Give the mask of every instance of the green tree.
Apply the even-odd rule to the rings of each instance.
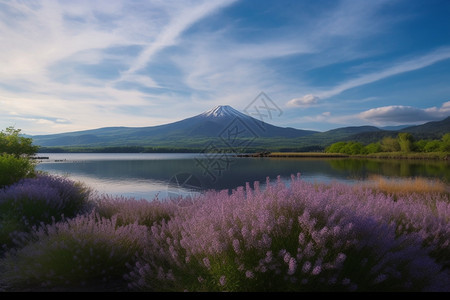
[[[428,142],[428,140],[420,140],[414,143],[414,147],[417,152],[425,152],[425,147]]]
[[[404,133],[399,133],[397,139],[398,139],[398,143],[402,152],[409,152],[413,151],[414,140],[413,136],[409,133]]]
[[[326,148],[325,152],[330,153],[339,153],[353,155],[362,154],[366,154],[366,152],[363,144],[362,144],[358,142],[350,141],[348,142],[337,142],[331,145],[327,148]]]
[[[346,154],[351,154],[351,148],[352,142],[346,142],[344,146],[340,149],[339,153]]]
[[[330,153],[340,153],[342,147],[343,148],[347,143],[345,142],[338,142],[334,143],[325,149],[325,152]]]
[[[450,133],[446,133],[442,138],[442,142],[441,145],[440,150],[444,152],[450,152]]]
[[[32,139],[20,135],[21,130],[13,127],[9,127],[5,130],[0,132],[0,188],[14,183],[25,177],[31,177],[35,175],[35,164],[30,157],[38,151],[39,147],[34,145]]]
[[[0,157],[0,188],[10,185],[24,178],[31,177],[35,176],[35,163],[31,159],[24,157],[17,157],[13,155],[9,154],[2,154]]]
[[[397,139],[390,137],[384,137],[381,142],[382,151],[387,152],[395,152],[400,151],[400,146]]]
[[[13,155],[17,157],[24,156],[31,156],[36,154],[39,149],[39,146],[33,145],[33,141],[31,138],[27,138],[21,135],[21,130],[13,127],[9,127],[5,130],[0,132],[0,154],[9,154]]]
[[[364,151],[364,145],[358,142],[350,142],[348,145],[348,147],[347,154],[356,155],[361,154],[365,154]]]
[[[434,152],[439,151],[439,149],[441,146],[441,142],[438,140],[429,140],[424,147],[424,151],[427,152]]]
[[[376,143],[371,143],[365,146],[365,151],[367,154],[374,153],[382,152],[382,148],[380,143],[378,142]]]

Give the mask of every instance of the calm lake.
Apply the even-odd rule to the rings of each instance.
[[[76,181],[80,181],[91,187],[100,194],[121,195],[134,198],[152,200],[158,195],[159,200],[170,197],[187,196],[210,189],[221,190],[225,189],[232,190],[249,182],[252,187],[255,180],[263,184],[268,176],[273,181],[279,176],[282,180],[289,181],[292,174],[300,173],[302,180],[316,182],[330,182],[337,181],[351,184],[363,180],[368,180],[373,175],[380,175],[388,177],[425,177],[450,182],[450,163],[441,161],[421,160],[386,160],[335,158],[263,158],[235,157],[230,155],[218,154],[174,154],[156,153],[136,154],[48,153],[39,153],[40,157],[48,157],[39,163],[37,169],[52,174],[65,176]]]

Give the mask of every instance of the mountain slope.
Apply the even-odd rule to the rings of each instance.
[[[196,116],[172,123],[158,126],[133,128],[129,127],[112,127],[49,135],[33,136],[34,144],[47,147],[76,146],[102,147],[109,146],[196,146],[200,147],[205,145],[205,140],[220,138],[222,140],[233,138],[248,139],[281,138],[298,138],[316,133],[316,131],[302,130],[291,128],[285,128],[274,126],[251,117],[240,112],[229,106],[219,106]]]
[[[204,149],[212,144],[216,147],[242,149],[253,151],[271,150],[280,151],[319,151],[331,144],[340,141],[358,141],[366,144],[379,141],[386,136],[396,137],[399,132],[411,132],[416,139],[435,139],[450,131],[450,117],[438,122],[431,122],[416,126],[411,126],[397,131],[385,130],[372,126],[356,126],[339,128],[323,132],[280,127],[263,122],[240,112],[229,106],[218,106],[210,110],[195,116],[179,121],[163,125],[148,127],[110,127],[57,134],[32,136],[34,144],[44,147],[82,147],[86,148],[125,147],[144,147],[182,149]]]
[[[375,132],[367,132],[357,133],[348,137],[348,140],[358,141],[365,144],[381,141],[385,137],[397,137],[400,132],[411,133],[416,140],[427,139],[439,139],[446,133],[450,133],[450,116],[440,121],[435,121],[424,123],[424,124],[406,127],[394,131],[392,130],[382,130]]]
[[[432,133],[434,135],[438,138],[439,138],[439,136],[444,134],[450,132],[450,116],[448,116],[448,117],[440,121],[436,121],[430,122],[420,125],[408,127],[401,130],[401,131],[406,132],[413,134],[418,138],[422,136],[428,136]]]

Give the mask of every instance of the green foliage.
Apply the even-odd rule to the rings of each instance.
[[[416,141],[414,145],[416,151],[419,152],[425,152],[425,146],[427,145],[428,141],[429,140],[418,140],[420,141]]]
[[[401,151],[404,152],[411,152],[413,149],[413,144],[414,140],[413,136],[409,133],[404,133],[404,132],[398,134],[398,141],[400,148]]]
[[[340,142],[333,144],[325,150],[325,152],[330,153],[337,153],[353,155],[364,154],[368,153],[363,144],[356,142],[350,141],[352,142]]]
[[[6,186],[10,185],[18,181],[23,178],[32,177],[35,175],[35,163],[29,159],[24,157],[18,157],[14,155],[10,154],[4,154],[0,156],[0,188]]]
[[[441,145],[440,150],[444,152],[450,152],[450,133],[445,133],[447,134],[443,135],[442,140],[441,138],[442,142]]]
[[[23,178],[34,176],[35,170],[35,165],[33,161],[31,161],[30,156],[34,155],[38,151],[39,147],[34,145],[32,139],[24,137],[20,135],[21,130],[13,127],[9,127],[5,130],[0,132],[0,188],[14,183]]]
[[[420,140],[414,143],[414,150],[418,152],[450,152],[450,133],[445,133],[440,140]]]
[[[367,154],[373,153],[377,153],[382,151],[382,148],[380,143],[378,142],[376,143],[371,143],[366,146],[365,147]]]
[[[393,152],[400,151],[400,146],[398,140],[394,138],[390,137],[386,137],[382,139],[381,144],[382,150],[385,152]]]
[[[342,141],[334,143],[325,149],[325,153],[343,153],[351,155],[382,153],[380,152],[399,153],[399,152],[406,153],[418,152],[420,153],[441,152],[445,153],[450,151],[450,133],[446,133],[440,140],[421,140],[415,141],[411,133],[399,133],[397,138],[389,137],[385,137],[379,142],[367,144],[365,147],[362,143],[353,141],[347,142]]]
[[[13,127],[9,127],[4,131],[0,131],[0,153],[7,154],[11,154],[17,157],[22,156],[31,156],[35,154],[38,150],[40,146],[33,145],[33,141],[31,138],[27,138],[20,135],[21,130]]]
[[[365,154],[364,145],[358,142],[353,142],[349,147],[350,154]]]
[[[340,153],[341,149],[346,145],[346,142],[338,142],[331,145],[325,149],[325,152],[330,153]]]
[[[432,141],[428,141],[424,147],[424,152],[434,152],[439,150],[441,143],[437,140],[430,140]]]

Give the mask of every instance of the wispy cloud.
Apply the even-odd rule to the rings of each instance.
[[[16,113],[11,120],[20,122],[27,126],[34,123],[42,124],[44,119],[48,121],[47,131],[63,131],[76,126],[85,128],[116,125],[125,118],[128,126],[147,124],[150,125],[172,121],[175,116],[165,113],[158,113],[164,106],[157,107],[157,103],[170,103],[169,95],[153,95],[135,88],[125,88],[120,82],[130,82],[145,89],[160,88],[150,75],[140,72],[153,60],[158,52],[177,44],[180,35],[198,21],[235,2],[235,0],[215,0],[211,1],[66,1],[39,1],[35,2],[9,1],[0,1],[0,44],[9,46],[0,48],[0,102],[2,111]],[[60,119],[69,119],[69,122],[56,122]],[[33,114],[43,118],[28,117]]]
[[[402,61],[397,63],[393,67],[388,67],[379,71],[363,75],[346,81],[337,85],[331,89],[325,90],[316,90],[313,94],[309,94],[299,98],[294,98],[288,102],[288,106],[299,106],[309,104],[316,104],[318,101],[310,101],[311,103],[307,101],[298,99],[325,99],[339,94],[347,90],[358,87],[378,81],[389,77],[424,68],[444,60],[450,59],[450,47],[443,47],[429,53]]]
[[[172,8],[177,8],[176,13],[172,15],[167,25],[165,25],[161,32],[155,36],[154,40],[150,42],[132,63],[127,70],[123,72],[119,81],[128,78],[126,77],[136,72],[147,66],[155,54],[165,48],[175,45],[178,37],[193,24],[217,10],[236,1],[237,0],[217,0],[213,1],[207,1],[196,5],[190,4],[192,5],[183,5],[181,9],[171,5]]]

